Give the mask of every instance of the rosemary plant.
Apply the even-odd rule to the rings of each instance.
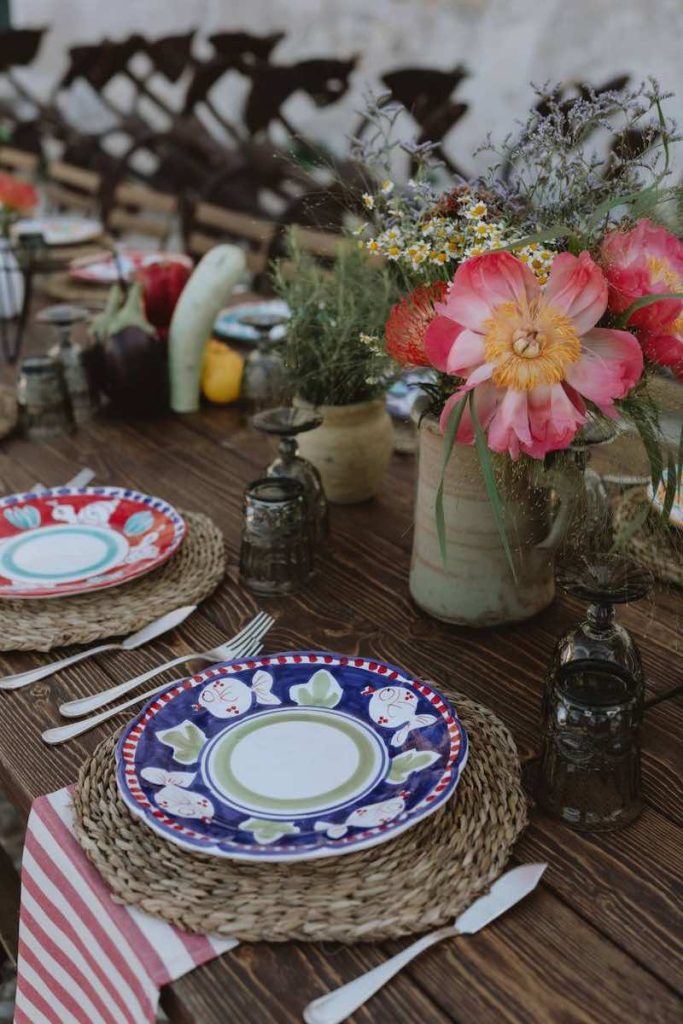
[[[393,381],[397,368],[383,348],[384,326],[391,308],[400,295],[399,287],[385,266],[373,260],[354,243],[342,243],[332,267],[322,266],[299,247],[293,232],[288,239],[287,260],[275,264],[273,278],[276,292],[290,306],[291,314],[284,350],[284,359],[293,393],[314,405],[347,405],[375,398],[383,394]]]

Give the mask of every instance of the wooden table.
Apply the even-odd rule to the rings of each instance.
[[[238,586],[235,572],[243,487],[269,462],[268,441],[250,430],[233,410],[215,410],[188,417],[134,423],[100,420],[71,438],[40,446],[16,439],[0,445],[0,487],[4,493],[25,490],[36,480],[58,485],[85,464],[96,469],[98,482],[132,486],[163,496],[179,506],[208,512],[223,529],[230,549],[230,576],[211,599],[177,631],[142,651],[108,654],[20,692],[0,694],[0,785],[25,816],[34,797],[74,781],[80,764],[111,724],[57,749],[42,745],[39,731],[58,721],[57,705],[64,699],[82,696],[196,646],[211,646],[232,633],[261,605],[279,617],[268,641],[271,650],[311,646],[384,658],[461,691],[491,707],[513,731],[523,757],[537,747],[541,682],[557,635],[582,616],[582,605],[563,599],[525,626],[475,632],[440,624],[415,610],[407,592],[414,468],[412,456],[396,457],[378,498],[369,504],[332,509],[332,535],[324,569],[305,593],[285,600],[258,600]],[[648,710],[642,742],[646,807],[636,824],[612,835],[580,835],[536,812],[514,855],[517,860],[547,860],[550,866],[537,893],[475,937],[442,943],[415,962],[352,1019],[358,1022],[401,1024],[456,1022],[460,1024],[568,1024],[681,1021],[680,881],[683,876],[682,700],[670,700]],[[274,1024],[297,1021],[306,1002],[384,959],[403,945],[243,945],[167,988],[162,1003],[173,1021],[200,1024]],[[682,594],[663,591],[619,613],[640,644],[651,694],[680,680]],[[0,669],[8,673],[42,663],[41,655],[1,656]]]

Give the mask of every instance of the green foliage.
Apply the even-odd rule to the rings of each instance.
[[[444,436],[443,457],[440,478],[435,501],[435,513],[437,533],[442,561],[445,567],[447,561],[447,545],[445,521],[443,506],[443,491],[445,471],[452,452],[459,425],[468,399],[466,394],[454,405],[450,412]]]
[[[395,376],[395,366],[383,349],[384,326],[392,306],[400,297],[402,291],[385,266],[372,260],[359,248],[348,241],[341,242],[333,265],[326,268],[300,249],[294,231],[289,235],[286,273],[283,262],[275,265],[273,278],[276,292],[290,306],[292,313],[284,346],[284,359],[294,394],[314,405],[346,405],[378,397],[385,392]]]
[[[487,492],[496,524],[506,556],[513,578],[517,579],[515,567],[505,522],[505,507],[498,488],[491,457],[486,438],[478,417],[473,393],[470,393],[470,409],[474,430],[474,439]]]

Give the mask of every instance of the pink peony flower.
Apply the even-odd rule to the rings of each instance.
[[[683,292],[683,242],[661,227],[655,226],[648,220],[640,220],[633,229],[627,232],[612,231],[605,236],[601,250],[601,257],[609,287],[609,309],[616,314],[622,313],[636,300],[646,295],[673,292]],[[628,318],[628,325],[636,330],[646,355],[653,361],[665,366],[670,366],[683,380],[683,300],[673,298],[655,302],[636,311]]]
[[[493,252],[464,261],[456,272],[444,302],[435,304],[437,316],[427,330],[424,347],[435,368],[467,378],[465,384],[447,401],[440,423],[443,431],[454,404],[473,390],[476,413],[493,452],[508,452],[514,460],[522,452],[541,459],[547,452],[568,446],[586,419],[586,398],[609,416],[616,417],[613,401],[626,395],[642,374],[644,356],[636,339],[629,332],[595,327],[607,307],[607,283],[600,269],[585,251],[578,258],[566,252],[556,256],[547,284],[542,288],[531,271],[511,254]],[[471,444],[474,436],[470,410],[466,405],[456,440]]]

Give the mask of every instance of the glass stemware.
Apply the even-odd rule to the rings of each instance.
[[[284,477],[297,480],[303,485],[307,506],[308,515],[316,538],[320,539],[328,530],[328,507],[320,476],[316,468],[299,454],[296,435],[318,428],[322,422],[322,416],[304,409],[280,407],[259,412],[252,417],[252,423],[255,428],[263,432],[280,438],[278,454],[266,471],[267,477]]]
[[[598,447],[610,444],[616,438],[616,429],[612,423],[588,413],[586,422],[567,450],[577,482],[577,495],[575,508],[563,547],[564,552],[598,552],[607,550],[611,544],[612,516],[607,490],[601,476],[590,465],[593,451]]]
[[[282,342],[284,335],[284,326],[289,318],[278,314],[262,313],[245,315],[239,322],[254,329],[259,335],[257,347],[246,359],[242,382],[242,397],[255,409],[262,409],[279,403],[286,399],[286,375],[284,363],[276,347]]]
[[[576,556],[571,563],[560,566],[557,573],[557,584],[560,589],[589,603],[586,619],[570,630],[557,642],[550,674],[571,661],[588,659],[616,664],[632,675],[643,685],[643,670],[639,651],[629,631],[615,620],[615,605],[642,599],[653,587],[653,575],[646,569],[619,555],[603,555]]]
[[[536,795],[539,803],[547,812],[579,830],[600,831],[620,828],[634,820],[642,808],[640,749],[640,732],[643,710],[643,685],[635,676],[613,662],[585,658],[565,663],[547,680],[543,703],[543,749]]]

